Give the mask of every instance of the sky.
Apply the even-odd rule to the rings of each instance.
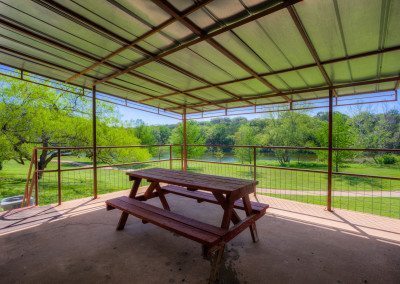
[[[155,114],[142,111],[121,106],[116,106],[121,115],[121,119],[125,121],[135,120],[139,119],[143,120],[145,124],[152,125],[158,125],[175,124],[180,122],[180,120],[166,117]],[[350,116],[354,115],[362,111],[368,111],[374,113],[383,113],[391,109],[395,109],[400,110],[400,102],[399,100],[395,102],[379,103],[375,103],[352,106],[345,106],[335,107],[333,111],[339,111],[346,114]],[[227,116],[231,118],[238,117],[244,117],[250,120],[252,119],[266,117],[269,115],[265,113],[260,113],[256,114],[252,114],[232,116]],[[327,111],[327,108],[317,108],[319,109],[310,110],[309,113],[310,115],[314,115],[320,112]],[[201,120],[201,121],[205,121],[210,120],[210,118]]]

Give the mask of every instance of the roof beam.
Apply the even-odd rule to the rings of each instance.
[[[269,8],[261,11],[231,24],[225,26],[213,32],[208,33],[201,36],[196,39],[190,41],[162,52],[153,57],[148,58],[141,61],[133,64],[121,71],[116,72],[99,80],[94,84],[100,84],[112,79],[116,77],[129,72],[135,69],[152,62],[157,61],[162,58],[178,51],[216,36],[220,34],[248,23],[275,12],[301,1],[302,0],[288,0]]]
[[[103,36],[114,41],[119,44],[123,46],[129,45],[128,49],[133,49],[137,52],[145,55],[150,58],[155,56],[150,52],[136,44],[132,44],[124,38],[85,18],[71,10],[65,7],[60,4],[50,0],[32,0],[42,6],[52,11],[61,15],[66,18],[75,22],[90,30],[96,31]],[[210,82],[190,72],[179,67],[174,64],[163,59],[157,60],[162,64],[163,64],[186,76],[190,77],[206,84],[211,84]],[[187,94],[176,88],[161,82],[147,78],[146,80],[152,83],[169,89],[187,96],[204,102],[207,101],[192,94]],[[221,88],[226,94],[232,97],[240,98],[240,97],[229,92]],[[130,75],[137,76],[137,73],[127,72]],[[117,73],[124,69],[117,67]],[[72,80],[67,79],[68,83]],[[102,62],[106,64],[106,61]]]
[[[322,66],[330,64],[338,63],[350,60],[376,55],[387,53],[389,52],[400,51],[400,46],[396,46],[392,47],[386,48],[379,50],[366,52],[349,56],[323,61],[319,61]],[[307,64],[289,68],[270,72],[262,73],[258,74],[262,77],[272,75],[276,75],[288,72],[295,71],[300,71],[305,69],[314,67],[318,67],[317,63],[313,63],[311,64]],[[252,75],[238,79],[223,82],[215,84],[215,86],[221,86],[230,84],[237,83],[253,79]],[[214,86],[201,86],[199,87],[184,90],[185,92],[189,92],[211,88]],[[170,96],[178,94],[174,92],[174,93],[167,94],[160,96],[164,98]],[[149,98],[142,101],[150,101],[153,99]]]
[[[191,30],[192,32],[198,36],[204,35],[204,32],[189,19],[187,18],[168,2],[164,1],[153,0],[153,2],[159,6],[163,10],[168,13],[168,14]],[[253,70],[242,62],[236,57],[227,50],[217,43],[214,39],[210,38],[205,40],[217,49],[218,46],[219,51],[232,60],[243,68],[247,68],[248,72],[251,71],[255,73]],[[274,86],[265,81],[269,88],[274,88],[277,90]],[[227,92],[226,90],[219,87],[216,87],[223,92]],[[240,98],[240,97],[229,92],[233,97]],[[254,105],[251,101],[247,101],[250,105]],[[212,85],[212,83],[210,82],[207,84]]]
[[[301,36],[309,51],[322,75],[329,86],[332,86],[332,83],[329,77],[321,63],[318,55],[316,50],[311,41],[299,17],[297,13],[293,7],[287,7],[287,9],[299,32]]]
[[[329,90],[331,87],[336,89],[352,87],[358,86],[378,84],[379,83],[392,82],[400,80],[400,76],[385,78],[370,80],[354,82],[340,84],[334,84],[331,86],[316,87],[314,88],[300,89],[293,91],[284,92],[283,94],[288,95],[294,95],[304,93],[323,91]],[[263,95],[249,96],[245,98],[249,100],[254,100],[266,98],[280,97],[280,94],[267,94]],[[233,100],[229,99],[227,100],[223,100],[212,102],[215,103],[231,103],[241,101],[239,100]],[[167,108],[167,110],[175,110],[179,108]],[[208,105],[195,105],[198,107],[203,107]],[[192,105],[187,105],[185,106],[189,107]]]
[[[16,56],[18,57],[27,59],[35,63],[37,63],[48,66],[52,66],[64,72],[72,73],[76,72],[76,70],[59,65],[33,56],[20,52],[16,51],[0,45],[0,50],[7,54],[11,54],[13,56],[17,55]],[[114,83],[108,82],[107,83],[107,84],[121,90],[151,97],[155,97],[156,96],[152,95],[131,89],[125,87]],[[184,105],[169,100],[165,100],[167,103],[182,107],[184,107]],[[95,80],[99,78],[89,75],[86,74],[85,77]],[[114,96],[125,100],[128,99],[120,96],[114,95],[113,95]],[[190,108],[196,111],[203,111],[200,109],[194,108]],[[85,86],[81,86],[79,87],[83,87]]]
[[[127,45],[124,45],[109,54],[100,60],[95,62],[95,63],[83,70],[67,79],[66,82],[72,81],[76,79],[80,76],[92,70],[102,64],[108,60],[124,51],[133,47],[142,41],[165,28],[171,24],[177,21],[175,18],[170,18],[159,25],[151,29],[147,32],[138,37]],[[201,2],[200,2],[193,5],[182,12],[183,17],[185,17],[196,11],[214,0],[206,0]],[[122,10],[121,4],[112,1],[111,4],[117,6]],[[127,11],[124,9],[125,13]]]
[[[24,28],[19,25],[4,20],[4,19],[0,18],[0,25],[4,26],[13,30],[19,33],[25,34],[27,36],[50,45],[54,47],[59,48],[67,52],[72,53],[77,56],[85,59],[89,61],[96,61],[97,57],[94,56],[81,51],[69,46],[65,45],[46,36],[41,35],[36,32],[31,31]],[[138,78],[149,81],[152,83],[156,84],[157,81],[152,80],[142,75],[134,73],[128,73],[131,75]],[[114,70],[122,70],[122,68],[108,62],[104,62],[104,65]],[[159,83],[161,87],[162,86],[175,92],[181,92],[181,91],[168,85]],[[126,89],[132,92],[136,92],[141,93],[135,90],[124,87]],[[170,100],[159,99],[166,102],[171,103]],[[143,94],[151,97],[151,98],[155,97],[145,93]],[[77,73],[76,69],[75,71],[71,73]],[[96,77],[95,80],[99,80]],[[196,98],[201,101],[203,100]],[[173,103],[178,105],[178,103]]]

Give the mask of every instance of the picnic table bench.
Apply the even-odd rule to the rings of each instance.
[[[202,244],[203,248],[203,256],[211,258],[211,271],[209,281],[213,282],[216,278],[218,269],[222,260],[225,244],[231,240],[244,230],[249,228],[254,242],[259,241],[255,221],[264,215],[269,205],[250,201],[249,195],[255,192],[256,181],[224,177],[164,169],[153,168],[128,172],[129,179],[134,182],[129,195],[112,199],[106,201],[107,210],[118,209],[122,211],[116,230],[123,230],[129,215],[132,215],[142,220],[143,223],[150,223]],[[166,194],[174,194],[194,199],[200,202],[207,202],[220,205],[224,211],[220,228],[215,226],[172,212],[166,198]],[[150,185],[143,194],[137,194],[142,179],[149,181]],[[147,203],[142,202],[155,197],[160,199],[163,209]],[[246,211],[246,217],[242,220],[234,209],[239,209]],[[234,224],[231,228],[230,221]],[[163,186],[159,183],[167,184]]]

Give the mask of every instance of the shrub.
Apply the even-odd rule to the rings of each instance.
[[[397,157],[395,155],[391,154],[386,154],[379,156],[374,158],[374,159],[377,164],[385,165],[389,165],[396,164],[398,161]]]

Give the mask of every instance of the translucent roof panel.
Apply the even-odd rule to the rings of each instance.
[[[170,110],[179,113],[185,108],[192,113],[225,108],[247,107],[253,103],[266,105],[327,99],[330,87],[339,96],[384,91],[396,88],[400,75],[400,1],[362,0],[275,0],[210,0],[206,1],[180,0],[169,0],[162,3],[144,0],[85,1],[5,0],[0,2],[0,64],[90,89],[96,84],[97,90],[124,99]]]

